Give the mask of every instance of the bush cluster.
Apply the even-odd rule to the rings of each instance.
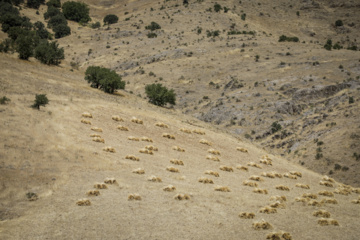
[[[11,4],[14,2],[8,1],[2,1],[0,4],[0,22],[2,25],[2,30],[8,34],[8,38],[3,41],[0,45],[0,51],[6,52],[11,51],[17,51],[20,59],[24,59],[26,60],[33,56],[42,62],[48,64],[59,64],[61,59],[64,59],[64,53],[63,48],[59,49],[57,43],[49,43],[47,39],[51,39],[51,34],[46,29],[43,23],[38,21],[33,24],[31,23],[29,18],[20,16],[18,9]],[[39,52],[43,52],[46,51],[46,57],[45,57]],[[21,3],[21,1],[13,1],[16,3]],[[33,4],[34,2],[28,1],[28,3]],[[44,47],[44,49],[40,48]]]
[[[279,42],[299,42],[299,38],[297,37],[288,37],[284,35],[281,35],[279,38]]]
[[[176,94],[175,94],[173,89],[169,90],[161,84],[157,84],[153,83],[155,84],[146,85],[145,90],[146,93],[150,103],[151,103],[158,106],[163,106],[169,103],[173,105],[177,104],[176,103]]]

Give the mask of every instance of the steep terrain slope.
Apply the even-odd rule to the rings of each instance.
[[[121,91],[111,96],[89,87],[80,72],[70,72],[68,67],[53,67],[41,65],[34,60],[22,61],[13,56],[0,54],[0,80],[0,92],[11,100],[10,104],[0,105],[0,123],[1,127],[0,154],[0,239],[220,239],[265,239],[269,233],[283,231],[289,233],[293,239],[357,239],[359,214],[358,207],[360,190],[334,181],[275,155],[269,155],[263,150],[235,138],[205,123],[177,111],[154,107],[131,94]],[[46,93],[51,102],[45,107],[38,110],[30,108],[35,94]],[[142,153],[149,144],[157,147],[151,154]],[[105,143],[93,141],[92,134],[99,134]],[[87,191],[99,190],[100,196],[87,196]],[[106,178],[113,178],[114,184],[103,183]],[[104,152],[105,147],[112,147],[115,152]],[[85,112],[91,113],[92,118],[81,116]],[[90,206],[77,206],[88,203],[83,198],[90,200]],[[95,189],[102,184],[106,185],[106,189]],[[130,160],[128,155],[132,155],[140,159]],[[90,130],[101,128],[102,132]],[[91,121],[91,125],[82,122]]]
[[[318,0],[294,1],[283,0],[274,2],[264,1],[217,1],[224,8],[216,13],[214,9],[215,1],[189,1],[189,5],[184,6],[181,1],[88,1],[93,22],[100,21],[108,14],[119,15],[119,23],[94,29],[71,22],[72,35],[59,40],[66,53],[65,63],[83,72],[90,65],[104,66],[117,71],[127,83],[126,89],[137,96],[145,97],[144,88],[146,84],[157,82],[174,89],[177,94],[177,104],[175,108],[199,119],[222,127],[239,138],[245,138],[276,154],[281,154],[289,160],[298,163],[323,174],[328,174],[341,181],[359,186],[360,180],[358,176],[360,148],[359,143],[360,129],[359,80],[360,72],[359,51],[346,50],[350,47],[360,48],[358,44],[360,21],[357,13],[359,9],[358,1],[343,2]],[[158,23],[162,28],[155,31],[156,38],[146,37],[152,31],[144,29],[152,22]],[[39,16],[31,9],[23,10],[34,20],[41,20],[46,8],[41,7]],[[329,38],[335,46],[337,42],[344,49],[327,51],[323,47]],[[281,35],[298,38],[299,42],[278,42]],[[272,124],[280,124],[281,130],[276,133],[272,132]],[[336,20],[341,20],[344,26],[335,26]]]

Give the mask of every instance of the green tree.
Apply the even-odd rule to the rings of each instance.
[[[109,25],[115,23],[119,22],[118,21],[118,17],[117,16],[113,14],[108,14],[110,15],[106,15],[103,20],[105,25]]]
[[[47,97],[46,98],[46,94],[36,94],[34,103],[31,107],[35,108],[40,109],[40,106],[45,106],[49,101]]]
[[[15,42],[16,46],[16,50],[19,54],[19,58],[21,59],[28,60],[29,57],[33,56],[34,45],[32,36],[31,36],[22,35],[18,37]]]
[[[48,11],[44,13],[44,16],[45,20],[46,20],[55,16],[61,14],[61,11],[57,8],[53,6],[49,6],[47,10]]]
[[[146,85],[145,90],[146,93],[148,98],[149,98],[149,102],[158,106],[163,106],[169,103],[173,105],[177,104],[176,103],[176,94],[175,94],[173,89],[169,90],[161,84],[157,84],[153,83],[155,84]]]
[[[38,21],[34,23],[34,27],[36,31],[37,36],[38,36],[42,39],[48,39],[50,37],[50,33],[46,30],[45,26],[42,22]]]
[[[104,92],[109,93],[113,93],[117,89],[124,89],[125,87],[125,83],[121,78],[115,71],[105,68],[97,66],[89,66],[86,71],[85,74],[85,78],[90,84],[91,82],[91,87],[98,88],[102,89]]]
[[[27,0],[27,6],[30,8],[38,9],[40,5],[45,3],[45,0]]]
[[[7,32],[8,32],[11,27],[20,27],[22,24],[23,20],[19,15],[18,13],[3,13],[5,14],[0,17],[0,22],[2,25],[2,31],[6,33]]]
[[[55,32],[55,38],[61,38],[67,36],[71,34],[71,31],[70,27],[65,24],[60,24],[53,27],[53,31]]]
[[[218,11],[222,10],[222,8],[220,4],[216,3],[214,5],[214,11],[216,12],[220,12]]]
[[[86,23],[90,21],[91,19],[89,15],[89,8],[87,4],[79,2],[70,1],[68,2],[63,3],[62,7],[63,13],[66,19],[71,20],[78,22]]]
[[[335,26],[338,27],[343,26],[343,24],[342,20],[338,20],[335,22]]]
[[[158,23],[154,22],[151,22],[151,24],[145,27],[145,29],[153,31],[157,29],[161,29],[161,27]]]
[[[56,42],[52,42],[42,41],[35,49],[35,58],[41,61],[42,63],[50,65],[56,65],[60,64],[62,59],[64,59],[64,49],[58,47],[58,43]]]
[[[48,27],[53,28],[58,25],[67,25],[67,21],[64,15],[63,14],[60,14],[56,15],[50,18],[50,20],[48,22]]]
[[[49,7],[52,6],[56,8],[61,8],[61,1],[59,0],[51,0],[45,4]]]

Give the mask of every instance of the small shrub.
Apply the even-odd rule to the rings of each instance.
[[[148,38],[157,38],[157,34],[152,32],[149,32],[147,35]]]
[[[297,37],[288,37],[284,35],[282,35],[280,36],[278,41],[281,42],[299,42],[299,38]]]
[[[64,49],[57,46],[60,45],[56,42],[52,42],[50,43],[46,41],[44,41],[38,45],[35,49],[35,58],[41,61],[41,63],[47,64],[50,65],[56,65],[60,64],[62,59],[64,59]]]
[[[36,94],[34,103],[31,107],[35,108],[40,109],[40,106],[45,106],[49,101],[47,97],[46,98],[46,94]]]
[[[332,40],[330,39],[329,38],[324,46],[325,49],[329,51],[331,50],[332,46]]]
[[[317,152],[316,156],[315,154],[315,159],[318,160],[322,158],[323,156],[323,154],[319,152]]]
[[[94,28],[99,28],[101,26],[100,22],[95,22],[97,23],[92,23],[91,26],[91,28],[96,29]]]
[[[161,29],[161,27],[158,23],[154,22],[151,22],[151,24],[145,27],[145,29],[153,31],[159,29]]]
[[[271,126],[271,130],[273,134],[274,133],[282,129],[282,126],[277,122],[273,122]]]
[[[0,104],[3,105],[8,103],[6,102],[12,101],[10,99],[5,96],[4,95],[1,99],[0,97]]]
[[[216,3],[214,5],[214,11],[216,12],[220,12],[218,11],[222,10],[222,8],[220,4]]]
[[[351,95],[349,98],[349,104],[350,104],[354,103],[354,99]]]
[[[338,27],[343,26],[343,24],[342,20],[338,20],[335,22],[335,26]]]
[[[241,16],[241,18],[244,22],[246,19],[246,14],[244,12]]]

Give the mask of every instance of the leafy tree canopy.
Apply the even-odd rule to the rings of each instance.
[[[89,8],[87,4],[79,2],[69,1],[70,2],[65,2],[62,6],[62,8],[65,18],[69,20],[73,20],[73,21],[86,23],[90,21],[91,19],[89,15]]]
[[[118,22],[118,18],[117,16],[113,14],[108,14],[110,15],[106,15],[103,20],[105,25],[106,23],[107,25],[111,24],[116,23]]]
[[[117,89],[124,89],[125,87],[125,83],[121,78],[115,71],[105,68],[97,66],[89,66],[86,71],[85,74],[85,78],[90,84],[91,82],[91,87],[98,88],[102,89],[104,92],[109,93],[113,93]]]
[[[169,103],[173,105],[175,105],[176,99],[176,94],[175,94],[173,89],[169,90],[161,84],[157,84],[153,83],[155,84],[146,85],[145,90],[146,93],[148,98],[149,98],[149,102],[158,106],[163,106]]]
[[[35,49],[35,58],[41,61],[42,63],[50,65],[56,65],[60,64],[62,59],[64,59],[64,49],[58,47],[58,43],[54,42],[42,41]]]

